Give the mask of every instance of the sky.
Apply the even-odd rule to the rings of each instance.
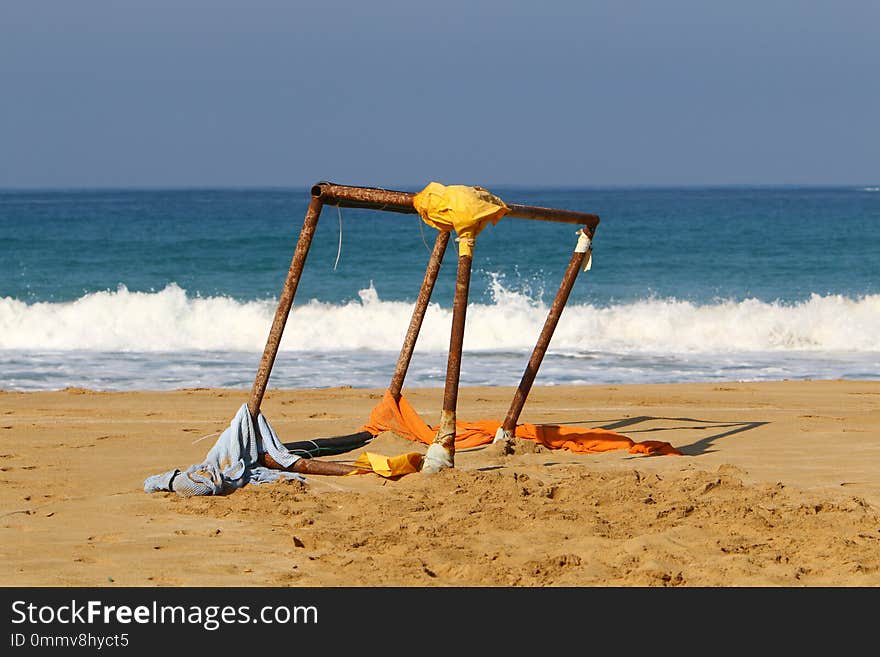
[[[314,2],[156,0],[0,0],[0,188],[237,187],[306,187],[318,181],[417,189],[430,181],[488,186],[801,185],[877,184],[880,179],[880,3],[875,0],[602,1],[511,1],[326,0]]]

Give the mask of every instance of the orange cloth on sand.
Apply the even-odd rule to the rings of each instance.
[[[551,449],[566,449],[574,452],[589,453],[626,449],[631,453],[653,455],[682,455],[670,443],[659,441],[649,441],[635,442],[624,435],[605,429],[550,425],[521,424],[516,427],[514,436],[535,441]],[[427,425],[402,395],[397,403],[387,389],[382,400],[372,411],[368,422],[360,429],[376,435],[384,431],[391,431],[407,439],[428,444],[433,442],[437,429]],[[496,432],[503,422],[490,420],[468,422],[460,421],[456,423],[455,448],[469,448],[492,442]]]

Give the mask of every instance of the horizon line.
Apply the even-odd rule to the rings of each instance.
[[[578,185],[573,184],[498,183],[480,184],[484,188],[554,191],[631,189],[811,189],[874,188],[880,187],[880,182],[855,182],[850,183],[615,183]],[[318,182],[332,182],[343,185],[351,184],[324,180],[302,185],[261,184],[257,185],[212,184],[120,185],[88,186],[81,185],[57,186],[0,186],[0,193],[31,192],[114,192],[137,191],[309,191],[312,186]],[[350,186],[373,187],[392,190],[421,189],[428,183],[408,184],[397,183],[387,185],[363,184]]]

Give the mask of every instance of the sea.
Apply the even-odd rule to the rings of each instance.
[[[689,382],[741,382],[793,379],[880,379],[880,185],[830,187],[659,187],[561,188],[489,187],[506,202],[598,213],[591,268],[580,272],[535,380],[536,386]],[[0,389],[12,391],[56,390],[73,387],[112,391],[221,387],[251,388],[309,201],[308,187],[256,189],[0,190]],[[385,388],[390,380],[437,231],[412,215],[328,206],[324,207],[269,381],[269,388]],[[577,241],[576,226],[506,217],[480,234],[475,247],[460,382],[468,386],[515,386],[519,382]],[[404,388],[444,386],[456,268],[456,245],[450,243],[413,357]],[[344,184],[378,186],[371,181],[335,181]],[[395,188],[416,193],[422,186]]]

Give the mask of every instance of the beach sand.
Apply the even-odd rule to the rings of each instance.
[[[5,586],[711,586],[880,586],[880,381],[805,381],[750,383],[534,387],[520,421],[613,428],[634,440],[667,440],[684,455],[644,456],[621,451],[580,455],[517,439],[510,454],[495,444],[456,453],[456,468],[433,475],[415,473],[391,481],[373,473],[342,477],[310,476],[308,481],[247,486],[226,496],[182,499],[173,493],[144,493],[143,480],[151,475],[200,462],[247,397],[249,390],[209,389],[107,393],[75,389],[52,392],[0,392],[0,581]],[[261,409],[284,442],[353,432],[366,421],[382,390],[334,389],[268,391]],[[462,388],[457,412],[460,420],[504,418],[512,388]],[[406,397],[430,424],[438,421],[442,389],[405,390]],[[385,432],[366,449],[386,455],[425,450],[425,446]],[[326,460],[353,461],[363,449]]]

